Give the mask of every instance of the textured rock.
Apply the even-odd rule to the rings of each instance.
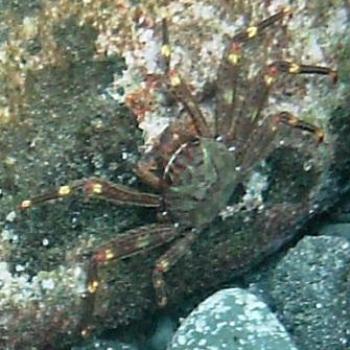
[[[88,345],[87,345],[76,347],[71,348],[71,350],[138,350],[138,348],[132,345],[125,344],[115,341],[110,341],[95,339],[91,339]]]
[[[219,291],[204,301],[183,321],[180,327],[177,331],[168,349],[169,350],[228,350],[251,350],[255,349],[264,350],[297,350],[285,329],[270,310],[267,305],[254,295],[242,289],[234,288]]]
[[[350,244],[345,238],[322,236],[320,237],[305,237],[279,262],[272,275],[271,284],[271,292],[275,305],[283,323],[293,336],[296,343],[303,350],[322,350],[326,349],[339,350],[349,349],[350,343],[350,310],[349,306],[350,291],[349,287],[350,265]]]
[[[155,212],[129,208],[117,208],[107,203],[92,201],[86,204],[80,196],[17,215],[14,210],[22,200],[45,190],[83,177],[100,176],[116,182],[147,190],[131,172],[139,156],[138,149],[143,143],[138,125],[145,133],[146,141],[151,142],[156,128],[180,113],[176,106],[166,106],[163,91],[152,91],[146,81],[150,74],[159,73],[160,27],[158,1],[99,0],[91,1],[62,0],[54,1],[1,1],[0,22],[0,180],[1,254],[0,345],[9,349],[65,347],[78,341],[77,326],[83,313],[81,303],[85,282],[85,256],[98,245],[111,239],[120,232],[155,220]],[[282,130],[274,150],[237,192],[232,204],[193,246],[192,253],[186,255],[166,276],[170,306],[179,305],[190,296],[197,302],[232,276],[243,273],[293,238],[298,228],[318,211],[328,208],[349,185],[350,120],[349,115],[349,29],[344,1],[293,0],[293,17],[288,22],[288,30],[280,29],[273,40],[270,34],[248,48],[243,62],[253,73],[275,58],[300,59],[308,63],[328,65],[339,69],[339,82],[335,86],[325,77],[290,77],[277,86],[267,112],[286,109],[325,128],[326,142],[318,147],[310,137],[288,128]],[[250,1],[177,0],[169,2],[171,39],[176,63],[196,93],[202,91],[206,81],[213,78],[227,37],[247,24],[265,18],[278,10],[279,6],[289,4],[288,0]],[[94,324],[99,332],[138,320],[148,320],[157,309],[151,282],[151,272],[155,261],[166,249],[161,249],[102,267]],[[136,95],[144,96],[153,110],[143,116],[130,105],[137,118],[118,103]],[[206,104],[209,116],[214,101],[208,100]],[[237,202],[246,210],[235,212]]]
[[[319,234],[321,235],[330,236],[336,236],[346,238],[349,242],[350,240],[350,223],[341,222],[339,223],[329,223],[321,227]]]

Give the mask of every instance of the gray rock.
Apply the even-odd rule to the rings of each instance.
[[[113,341],[100,339],[94,338],[96,339],[92,339],[86,344],[84,346],[74,347],[70,350],[139,350],[136,346],[128,344],[125,344],[118,341]]]
[[[338,350],[349,349],[350,343],[350,331],[349,292],[348,282],[350,270],[350,244],[345,238],[325,236],[315,237],[308,236],[298,243],[296,247],[289,252],[275,268],[271,282],[271,294],[281,315],[282,322],[294,337],[296,344],[305,350],[322,350],[327,349]]]
[[[292,350],[296,350],[288,334],[272,312],[269,309],[265,303],[252,294],[243,289],[233,288],[219,291],[200,304],[185,320],[176,333],[168,350],[225,350],[272,350],[276,349]]]
[[[343,237],[350,241],[350,223],[348,222],[339,222],[335,223],[330,223],[323,226],[321,228],[319,232],[319,235],[332,236],[336,236]]]

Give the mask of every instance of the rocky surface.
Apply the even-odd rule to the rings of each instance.
[[[182,319],[175,334],[173,330],[174,321],[179,317],[171,313],[166,317],[160,318],[154,334],[146,342],[135,344],[135,350],[209,349],[238,349],[270,349],[281,348],[280,340],[284,341],[283,349],[330,349],[343,350],[348,349],[350,340],[349,327],[349,273],[350,269],[348,231],[346,222],[349,202],[345,201],[342,205],[329,212],[328,217],[320,227],[310,227],[314,235],[307,235],[294,247],[284,254],[282,258],[246,277],[250,289],[237,288],[237,281],[232,283],[233,288],[220,290],[208,298]],[[101,347],[101,340],[95,340],[91,343]],[[119,349],[116,344],[109,349]],[[273,322],[267,322],[266,318]]]
[[[345,238],[337,237],[318,236],[320,237],[305,237],[281,260],[271,274],[270,280],[271,288],[270,292],[275,306],[282,322],[293,336],[298,347],[305,350],[318,349],[331,349],[338,350],[347,349],[350,345],[350,310],[349,306],[350,244]]]
[[[297,350],[292,341],[289,335],[273,313],[269,309],[267,305],[252,294],[245,290],[236,288],[220,290],[200,304],[181,324],[168,348],[170,350],[183,350],[208,349],[223,350],[227,349],[236,350],[250,350],[254,349],[269,350],[285,349],[286,350]]]
[[[148,191],[131,172],[143,149],[144,142],[154,143],[154,131],[179,113],[177,106],[167,106],[161,91],[151,88],[145,77],[161,72],[156,58],[160,47],[159,12],[156,1],[93,1],[14,1],[1,3],[0,20],[0,187],[1,191],[0,280],[0,345],[8,350],[28,348],[39,349],[68,347],[80,340],[77,328],[83,313],[81,302],[85,287],[86,256],[93,248],[129,228],[155,221],[155,212],[121,207],[95,201],[86,203],[80,196],[20,214],[16,210],[18,204],[29,196],[82,177],[98,176]],[[298,1],[293,2],[293,16],[288,22],[287,30],[280,28],[274,39],[269,34],[248,49],[245,64],[254,71],[266,63],[267,58],[284,57],[334,67],[339,70],[339,80],[335,86],[325,77],[286,79],[271,96],[269,111],[286,109],[324,128],[326,135],[325,143],[317,147],[310,137],[288,129],[283,131],[270,156],[254,171],[232,203],[194,245],[191,253],[187,254],[167,276],[170,306],[181,305],[186,297],[197,303],[217,289],[221,283],[257,265],[265,256],[274,252],[293,237],[301,226],[318,212],[327,208],[348,188],[349,154],[349,45],[348,9],[343,1]],[[236,2],[207,0],[192,2],[177,0],[166,6],[171,18],[171,39],[174,50],[174,63],[197,92],[205,89],[205,81],[213,79],[227,35],[247,24],[265,18],[287,2],[282,0],[266,2],[255,1]],[[157,311],[151,280],[151,271],[155,260],[165,250],[161,249],[101,268],[101,285],[94,323],[97,332],[138,321],[147,321]],[[206,114],[210,120],[212,100],[207,100]],[[246,209],[237,212],[237,203]]]

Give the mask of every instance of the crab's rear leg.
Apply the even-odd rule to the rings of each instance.
[[[166,284],[164,278],[164,274],[168,272],[177,262],[180,258],[184,256],[198,236],[198,234],[192,231],[190,231],[185,233],[184,237],[175,242],[157,261],[155,267],[153,271],[153,283],[156,295],[158,305],[163,308],[167,303],[167,299]]]
[[[298,64],[294,62],[282,61],[277,61],[265,67],[252,83],[252,92],[245,99],[240,113],[236,116],[235,123],[231,125],[231,130],[228,131],[226,135],[227,140],[234,140],[235,145],[238,153],[244,153],[247,145],[246,141],[255,128],[259,127],[259,122],[261,118],[261,113],[267,102],[269,94],[273,86],[281,79],[283,79],[285,74],[294,75],[310,74],[319,75],[329,75],[334,83],[337,79],[337,72],[329,67],[310,65]]]
[[[290,127],[302,130],[314,135],[316,142],[321,143],[324,138],[324,133],[322,129],[300,119],[289,112],[283,111],[266,117],[262,122],[262,124],[251,133],[245,145],[245,151],[242,156],[240,164],[240,174],[242,178],[246,175],[250,173],[251,169],[260,161],[266,158],[270,151],[273,145],[273,140],[283,124]]]
[[[216,97],[215,120],[215,130],[217,136],[223,136],[227,134],[227,130],[230,130],[231,125],[234,121],[233,116],[237,99],[239,74],[242,60],[242,49],[243,45],[256,38],[260,35],[267,29],[277,24],[281,23],[282,19],[291,14],[290,8],[284,8],[284,9],[255,25],[249,26],[232,37],[229,44],[224,52],[223,57],[218,69],[216,81]]]
[[[310,133],[313,134],[317,143],[320,143],[324,141],[324,133],[323,129],[301,119],[295,116],[288,112],[281,112],[275,116],[274,119],[274,123],[286,124],[287,125]]]
[[[207,137],[213,136],[211,131],[199,106],[199,103],[186,82],[175,69],[171,69],[171,47],[169,41],[169,32],[165,15],[162,19],[162,37],[163,42],[161,50],[161,54],[164,64],[164,71],[166,83],[170,92],[175,99],[182,104],[189,115],[197,132],[198,136]]]
[[[106,200],[110,201],[118,205],[128,205],[146,207],[159,207],[161,201],[159,196],[154,194],[137,191],[123,185],[115,184],[105,180],[96,178],[90,178],[75,181],[71,184],[62,186],[55,190],[46,192],[40,195],[25,200],[19,205],[19,209],[27,209],[41,204],[50,201],[70,196],[74,194],[79,190],[82,190],[84,194],[88,197],[94,196]]]
[[[174,225],[164,224],[153,224],[131,229],[117,236],[117,238],[97,248],[91,255],[89,259],[89,264],[87,274],[87,290],[83,302],[83,312],[80,325],[81,335],[86,336],[91,328],[92,319],[95,307],[95,300],[96,294],[101,283],[98,276],[98,270],[100,266],[109,262],[127,258],[158,247],[170,242],[176,238],[180,233]],[[168,262],[164,257],[161,263],[158,259],[155,270],[160,268],[157,265],[161,264],[165,266]],[[154,280],[154,286],[157,296],[159,287],[159,279]],[[172,262],[170,258],[168,263]]]

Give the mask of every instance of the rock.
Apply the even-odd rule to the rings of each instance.
[[[158,130],[165,120],[176,118],[180,108],[177,103],[168,105],[163,89],[153,88],[153,73],[159,73],[159,61],[161,22],[156,1],[120,0],[116,9],[116,0],[55,2],[34,0],[30,5],[18,1],[0,1],[0,139],[1,151],[0,174],[0,251],[4,265],[0,267],[0,349],[65,349],[80,341],[79,324],[85,313],[84,299],[87,255],[126,230],[155,221],[155,213],[147,209],[119,207],[97,201],[84,202],[80,196],[39,207],[19,215],[13,212],[24,199],[84,177],[97,176],[141,190],[152,190],[141,186],[132,172],[150,132]],[[346,5],[340,1],[294,0],[292,6],[293,16],[273,33],[262,36],[244,53],[245,78],[262,69],[272,60],[283,57],[331,67],[340,71],[338,85],[325,77],[288,77],[276,86],[265,115],[286,109],[301,118],[324,128],[326,142],[319,146],[310,135],[283,126],[269,156],[258,165],[221,216],[193,245],[192,249],[166,275],[169,307],[183,305],[184,300],[196,303],[233,276],[242,274],[290,240],[304,223],[316,213],[330,207],[349,186],[350,152],[349,44],[350,30]],[[195,93],[202,93],[205,83],[214,81],[226,39],[250,23],[254,23],[276,12],[285,0],[235,2],[207,0],[198,1],[176,0],[166,6],[170,16],[170,40],[173,47],[173,66],[179,68]],[[131,323],[150,321],[157,309],[152,282],[152,270],[156,261],[167,249],[162,247],[157,250],[103,266],[99,269],[100,285],[92,324],[97,334]],[[214,108],[214,98],[208,94],[208,101],[204,101],[205,114]],[[253,97],[257,89],[247,90],[244,82],[241,94]],[[250,106],[239,111],[241,117],[252,115]],[[153,113],[143,119],[141,114],[151,107]],[[134,115],[120,104],[127,101]],[[145,141],[139,128],[146,133]],[[235,213],[235,207],[245,209]]]
[[[168,348],[170,350],[203,350],[214,349],[218,350],[223,349],[238,350],[259,349],[272,350],[276,349],[293,350],[297,349],[294,345],[290,337],[281,324],[265,303],[252,294],[243,289],[237,288],[232,288],[219,291],[207,299],[196,308],[185,320],[181,325],[174,337],[171,344]]]
[[[139,349],[135,346],[118,342],[119,341],[112,341],[97,339],[91,339],[88,344],[82,346],[76,347],[74,347],[70,350],[137,350]]]
[[[281,316],[282,322],[294,337],[295,343],[305,350],[322,350],[326,349],[339,350],[348,349],[350,345],[350,321],[349,302],[350,244],[347,240],[341,237],[330,237],[326,236],[314,237],[308,236],[298,243],[296,247],[292,249],[288,253],[277,266],[271,279],[271,294],[275,302],[276,307]]]
[[[331,236],[337,236],[345,238],[349,241],[350,241],[350,223],[340,222],[336,222],[338,223],[329,223],[322,226],[319,232],[320,235]]]

